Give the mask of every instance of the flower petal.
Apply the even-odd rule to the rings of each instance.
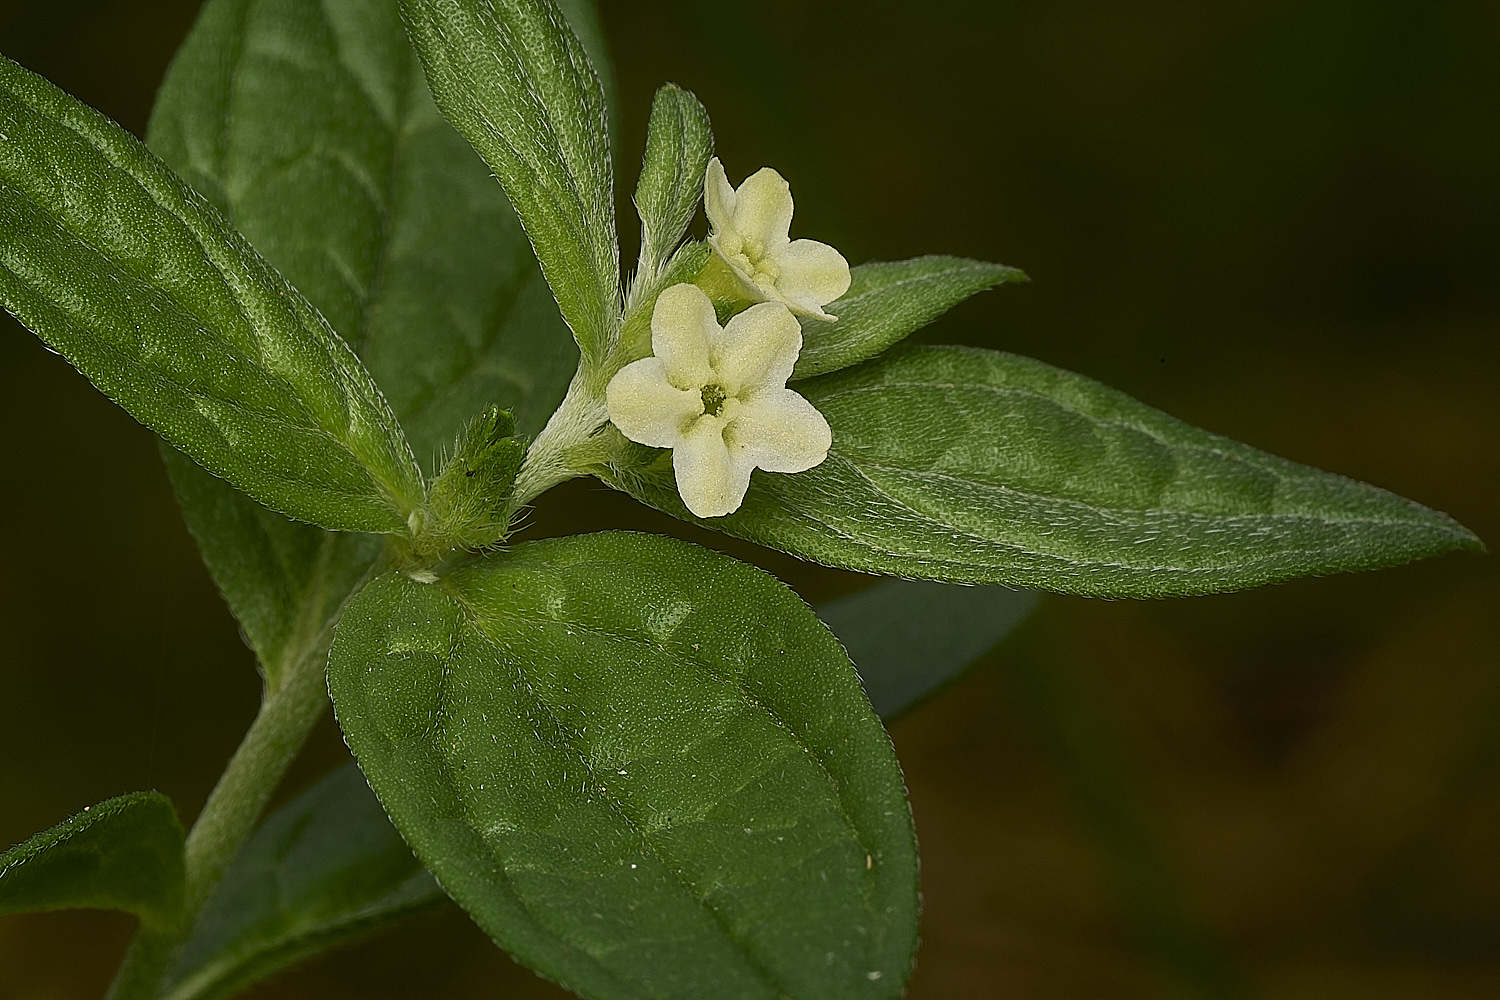
[[[738,460],[772,472],[793,473],[805,471],[821,463],[826,457],[831,444],[831,430],[825,418],[811,403],[795,391],[785,388],[744,401],[735,419],[725,429],[723,437],[731,455]]]
[[[614,376],[606,388],[606,407],[612,422],[630,440],[653,447],[674,448],[691,421],[703,412],[701,391],[696,389],[685,390],[674,387],[668,380],[664,362],[655,356],[628,364]]]
[[[742,396],[783,387],[790,376],[802,346],[801,326],[785,305],[779,302],[766,302],[754,305],[733,317],[721,333],[710,340],[710,362],[727,393],[732,396]]]
[[[845,258],[831,246],[812,240],[801,239],[792,242],[777,253],[776,258],[780,268],[776,289],[795,312],[828,320],[836,319],[823,311],[822,306],[838,299],[847,292],[851,282],[850,268]]]
[[[660,293],[654,306],[651,323],[653,353],[663,362],[667,380],[676,388],[698,390],[714,376],[709,363],[709,345],[721,332],[712,303],[706,294],[694,284],[681,283],[669,287]]]
[[[786,245],[794,207],[788,184],[776,170],[764,166],[744,181],[736,191],[736,201],[733,212],[733,228],[740,236],[757,242],[769,252]]]
[[[688,509],[698,517],[719,517],[738,509],[748,488],[751,466],[733,460],[724,441],[722,420],[705,415],[692,424],[673,451],[673,465],[678,491]]]
[[[709,223],[714,230],[721,231],[732,227],[734,211],[737,199],[736,192],[727,179],[726,174],[718,157],[712,157],[708,163],[704,186],[704,207]]]

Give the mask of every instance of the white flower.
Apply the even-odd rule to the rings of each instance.
[[[736,189],[731,187],[717,156],[708,163],[705,181],[704,205],[711,227],[709,242],[728,265],[748,295],[755,300],[782,302],[796,314],[832,321],[836,319],[821,308],[842,296],[850,287],[850,272],[847,260],[829,245],[806,239],[791,241],[788,235],[794,206],[787,182],[776,171],[766,166],[750,176]]]
[[[724,329],[718,325],[710,298],[694,284],[676,284],[661,292],[651,319],[653,356],[622,367],[607,386],[606,403],[610,419],[627,438],[648,446],[672,449],[677,488],[687,508],[698,517],[719,517],[740,508],[754,468],[786,473],[802,472],[824,461],[832,440],[828,421],[803,396],[785,387],[802,345],[801,326],[781,302],[759,303],[733,317]]]

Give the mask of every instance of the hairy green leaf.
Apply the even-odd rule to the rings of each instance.
[[[611,533],[532,542],[481,561],[427,586],[395,574],[366,586],[345,611],[330,659],[330,689],[348,742],[396,826],[449,893],[502,945],[524,962],[590,998],[893,997],[901,993],[915,941],[915,850],[899,769],[842,649],[806,606],[774,578],[719,554],[664,537]]]
[[[578,38],[550,0],[402,0],[401,9],[439,108],[487,162],[511,199],[560,308],[586,358],[597,360],[606,352],[619,315],[619,267],[605,102],[600,83]]]
[[[998,586],[967,587],[926,581],[888,580],[816,607],[818,616],[844,644],[876,712],[885,720],[895,718],[951,681],[1017,626],[1036,607],[1037,593]]]
[[[79,908],[113,909],[133,913],[149,924],[168,927],[179,919],[184,893],[183,831],[170,800],[157,792],[136,792],[108,799],[0,854],[0,914]]]
[[[596,3],[591,0],[556,0],[557,5],[581,43],[600,83],[611,125],[615,122],[618,111],[615,77],[607,40]],[[615,135],[615,129],[611,128],[612,140]]]
[[[396,0],[211,0],[181,49],[159,95],[148,136],[154,150],[218,203],[256,248],[307,296],[366,363],[407,432],[419,462],[429,477],[465,422],[491,404],[512,411],[520,434],[536,434],[561,399],[578,357],[512,210],[483,162],[437,111],[399,18]]]
[[[827,461],[808,472],[789,476],[756,472],[743,507],[733,515],[700,523],[812,560],[859,571],[968,583],[998,583],[1103,597],[1167,597],[1221,592],[1305,575],[1376,568],[1461,548],[1479,548],[1478,538],[1448,517],[1380,489],[1272,456],[1181,422],[1094,381],[1023,357],[951,346],[907,349],[797,387],[830,421],[834,442]],[[659,463],[641,471],[606,473],[622,488],[667,512],[692,521]]]
[[[209,903],[164,1000],[204,1000],[227,995],[279,969],[447,901],[447,896],[405,846],[355,766],[349,763],[273,814],[248,844]],[[878,712],[889,719],[951,679],[1009,631],[1036,604],[1036,593],[997,587],[965,587],[918,581],[883,580],[864,590],[818,606],[815,611],[845,645]]]
[[[272,814],[245,846],[207,904],[163,994],[163,1000],[208,1000],[232,995],[244,987],[302,959],[373,932],[447,899],[398,835],[353,763],[334,772]]]
[[[561,399],[578,356],[509,204],[482,161],[436,110],[393,0],[210,0],[179,51],[160,93],[148,135],[154,150],[210,197],[360,352],[398,414],[429,476],[467,418],[490,404],[504,405],[514,413],[520,433],[535,434]],[[273,687],[289,656],[303,655],[378,554],[378,544],[355,536],[334,537],[270,513],[191,465],[168,459],[169,471],[206,562],[256,651]]]
[[[791,378],[802,379],[845,368],[873,357],[929,323],[971,295],[999,284],[1027,281],[1026,274],[1012,267],[957,257],[934,255],[893,262],[867,262],[851,269],[851,286],[844,296],[826,308],[839,319],[833,323],[811,318],[802,318],[803,346]]]
[[[702,196],[706,168],[713,151],[713,137],[708,114],[693,94],[670,83],[658,89],[651,111],[642,168],[634,200],[642,223],[640,258],[634,283],[641,287],[651,287],[684,236]]]
[[[477,549],[500,541],[508,527],[508,504],[524,455],[524,448],[514,437],[514,424],[509,413],[492,406],[471,420],[460,437],[455,453],[432,484],[431,494],[432,538],[443,548]]]
[[[302,296],[255,253],[218,213],[157,158],[115,124],[7,59],[0,69],[0,231],[0,298],[13,314],[138,419],[209,469],[263,503],[298,519],[344,530],[405,531],[407,515],[424,501],[422,478],[396,420],[363,366]]]

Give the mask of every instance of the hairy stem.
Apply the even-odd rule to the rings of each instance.
[[[291,665],[280,686],[263,701],[261,709],[210,796],[187,839],[185,851],[188,911],[195,916],[248,836],[264,806],[327,704],[324,671],[327,643],[321,643]]]
[[[597,431],[608,419],[603,398],[604,392],[597,376],[586,366],[581,365],[562,403],[529,448],[513,489],[511,508],[513,512],[529,503],[552,486],[583,474],[590,460],[603,460],[591,445]]]
[[[325,666],[337,614],[324,620],[322,612],[327,573],[336,542],[331,532],[323,541],[319,562],[303,595],[299,621],[280,670],[267,673],[277,682],[265,692],[259,711],[188,834],[185,845],[185,905],[179,921],[173,928],[142,927],[113,983],[106,1000],[151,1000],[161,993],[203,907],[254,828],[266,804],[327,705]],[[366,579],[375,574],[388,557],[388,553],[366,572]]]
[[[304,654],[289,664],[276,691],[268,692],[255,719],[209,797],[185,844],[186,887],[184,916],[175,933],[155,928],[143,928],[127,955],[108,996],[109,1000],[147,1000],[158,995],[205,902],[254,828],[257,818],[327,704],[324,673],[327,645],[326,631]]]

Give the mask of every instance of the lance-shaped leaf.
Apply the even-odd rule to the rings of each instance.
[[[615,125],[618,114],[616,81],[603,24],[595,0],[556,0],[557,5],[583,46],[601,86],[611,127],[612,143],[616,137]]]
[[[619,267],[607,122],[603,92],[582,45],[551,0],[402,0],[401,9],[439,108],[488,163],[511,200],[562,311],[587,359],[597,360],[608,347],[619,313]]]
[[[895,718],[951,681],[1008,634],[1031,612],[1039,598],[1035,592],[996,586],[969,587],[925,581],[889,579],[815,608],[818,615],[844,644],[876,712],[885,720]]]
[[[7,309],[138,419],[212,471],[265,504],[296,518],[343,530],[400,531],[424,498],[421,477],[397,422],[365,369],[304,298],[249,247],[214,208],[120,127],[7,59],[0,62],[0,234],[0,296]]]
[[[708,114],[693,94],[670,83],[659,89],[652,105],[643,164],[634,199],[642,224],[640,256],[632,290],[633,297],[637,287],[651,287],[684,236],[702,196],[706,168],[713,151],[713,137]]]
[[[211,199],[362,355],[396,412],[429,476],[467,418],[493,403],[513,410],[521,433],[534,434],[561,400],[578,356],[509,204],[479,157],[438,113],[400,21],[396,0],[336,0],[314,5],[291,0],[210,0],[179,51],[160,92],[147,137],[153,149]],[[273,514],[185,461],[167,462],[186,518],[215,580],[244,628],[273,687],[288,658],[304,654],[379,552],[373,540],[353,535],[332,536]]]
[[[867,262],[851,269],[851,285],[845,295],[827,307],[839,318],[835,324],[811,318],[802,318],[803,347],[791,377],[795,380],[827,373],[867,360],[923,327],[971,295],[1003,283],[1028,281],[1025,273],[1012,267],[956,257],[934,255],[893,262]]]
[[[1380,489],[1278,458],[1183,423],[1096,382],[1030,359],[994,352],[952,347],[907,349],[797,386],[831,423],[834,444],[824,464],[797,475],[756,474],[741,510],[706,525],[822,563],[868,572],[969,583],[1002,583],[1090,596],[1159,597],[1213,593],[1306,575],[1377,568],[1455,549],[1481,547],[1478,538],[1448,517]],[[690,520],[667,473],[653,467],[611,474],[617,484],[657,507]]]
[[[402,841],[354,764],[335,771],[273,814],[246,844],[206,905],[163,994],[163,1000],[202,1000],[230,996],[244,987],[306,957],[356,939],[447,900],[444,894]]]
[[[795,594],[757,569],[684,542],[647,535],[612,533],[526,543],[425,586],[399,574],[378,578],[345,611],[330,660],[330,688],[346,739],[399,830],[451,896],[515,957],[590,998],[791,998],[896,997],[902,991],[915,941],[915,851],[901,777],[887,740],[840,646]]]
[[[0,854],[0,914],[79,908],[122,910],[138,915],[145,923],[168,927],[179,919],[184,893],[183,831],[170,801],[157,792],[135,792],[106,800]]]
[[[578,356],[510,205],[482,161],[437,111],[393,0],[210,0],[175,59],[153,113],[149,137],[153,149],[221,207],[256,248],[306,295],[366,363],[405,428],[419,462],[429,477],[467,420],[491,404],[512,412],[520,434],[536,434],[563,396]]]

